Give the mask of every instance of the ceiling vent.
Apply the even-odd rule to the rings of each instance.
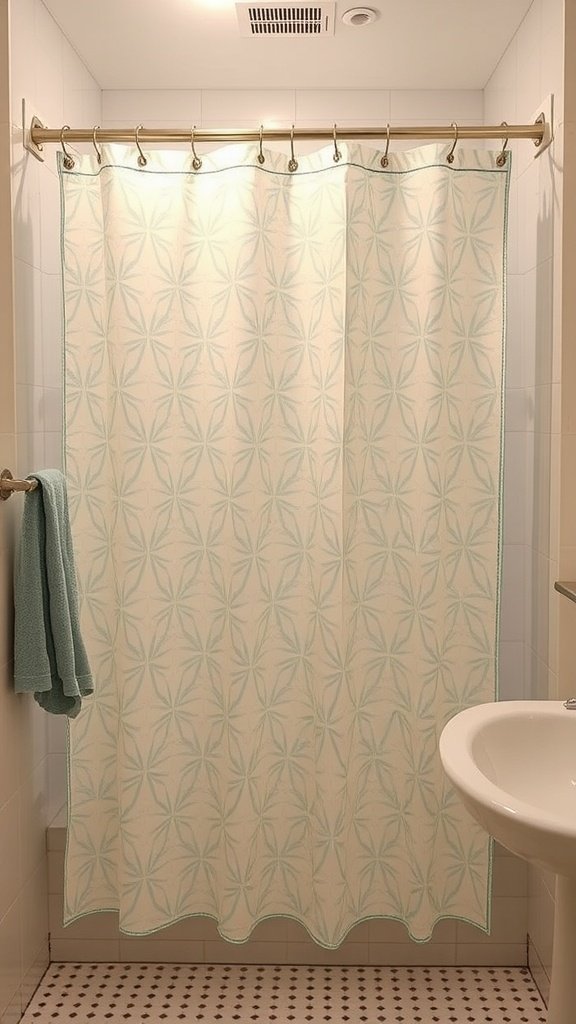
[[[313,5],[305,4],[286,5],[276,2],[260,2],[256,3],[238,2],[236,7],[241,36],[245,37],[264,36],[302,36],[334,34],[334,2],[327,2]]]

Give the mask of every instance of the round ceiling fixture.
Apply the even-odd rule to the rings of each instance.
[[[347,10],[342,16],[342,20],[344,24],[356,27],[360,27],[366,25],[375,21],[377,17],[377,12],[372,9],[364,7],[358,7]]]

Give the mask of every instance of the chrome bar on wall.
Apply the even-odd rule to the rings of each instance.
[[[0,500],[6,500],[11,496],[13,492],[27,492],[35,490],[38,485],[37,480],[25,480],[15,479],[9,469],[3,469],[0,473]]]

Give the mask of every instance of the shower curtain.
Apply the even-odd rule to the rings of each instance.
[[[499,578],[505,236],[508,174],[491,152],[458,149],[450,166],[445,145],[394,154],[386,170],[374,150],[344,144],[338,164],[330,147],[304,158],[291,174],[284,153],[228,147],[206,156],[199,172],[183,151],[154,153],[139,169],[134,148],[105,147],[101,164],[82,156],[71,171],[62,165],[66,456],[85,635],[96,679],[96,693],[69,728],[69,819],[64,920],[97,910],[119,909],[122,931],[141,935],[190,915],[210,915],[226,939],[244,942],[258,921],[277,914],[299,920],[319,944],[335,948],[357,922],[380,915],[404,921],[413,939],[424,940],[441,917],[457,917],[487,927],[490,842],[469,817],[442,774],[436,745],[444,723],[464,707],[494,698]]]

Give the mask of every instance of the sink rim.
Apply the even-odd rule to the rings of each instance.
[[[518,700],[486,703],[463,710],[450,719],[440,735],[439,749],[443,767],[454,786],[477,804],[489,808],[512,821],[525,825],[536,831],[576,839],[576,822],[572,824],[538,804],[525,801],[493,782],[481,771],[472,755],[472,744],[475,737],[492,721],[510,718],[558,718],[566,721],[566,716],[574,715],[575,739],[576,735],[576,712],[566,710],[561,701]]]

